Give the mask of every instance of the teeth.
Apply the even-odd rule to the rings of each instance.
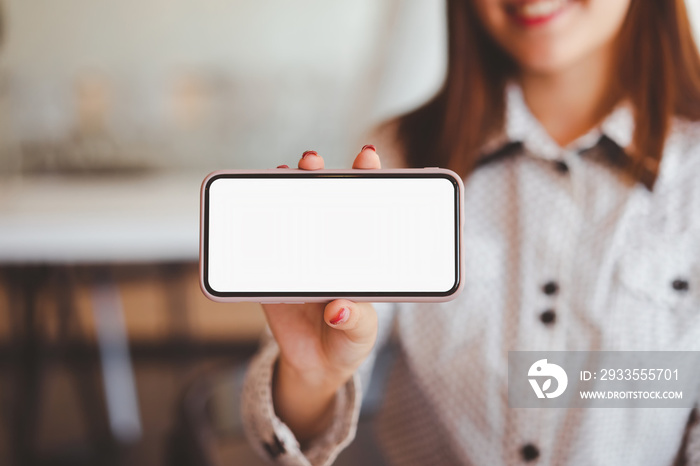
[[[549,16],[561,9],[567,2],[567,0],[541,0],[539,1],[523,4],[517,7],[516,10],[519,15],[528,19],[534,19]]]

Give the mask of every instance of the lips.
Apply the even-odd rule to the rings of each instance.
[[[527,1],[505,4],[506,11],[510,17],[520,24],[529,26],[533,25],[542,24],[556,17],[569,6],[572,0],[537,0],[533,1]]]

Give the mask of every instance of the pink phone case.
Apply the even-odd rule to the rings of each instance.
[[[273,174],[307,173],[311,171],[293,168],[285,169],[278,168],[262,170],[221,170],[210,173],[202,182],[200,193],[200,238],[199,255],[200,287],[205,296],[214,301],[221,302],[256,302],[268,304],[285,303],[329,302],[336,299],[347,299],[357,302],[442,302],[454,300],[462,291],[464,286],[464,249],[462,244],[463,238],[464,216],[464,188],[462,178],[452,170],[435,167],[429,167],[421,169],[380,169],[382,173],[391,174],[414,173],[446,174],[455,180],[459,191],[458,195],[459,203],[458,209],[459,215],[459,281],[458,285],[451,294],[444,296],[379,296],[355,296],[345,297],[336,295],[328,296],[293,296],[257,297],[253,296],[237,297],[222,297],[214,295],[207,290],[204,281],[204,236],[205,188],[212,177],[229,174]],[[327,174],[356,174],[375,170],[351,169],[324,169],[318,171]]]

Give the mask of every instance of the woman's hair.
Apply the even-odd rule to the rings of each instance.
[[[414,111],[399,118],[397,122],[397,134],[406,166],[413,167],[436,166],[447,167],[464,176],[470,173],[480,155],[478,150],[489,138],[502,130],[505,110],[504,89],[507,82],[517,71],[517,64],[495,43],[479,20],[470,0],[448,0],[448,71],[443,87],[431,101]],[[671,118],[675,115],[692,120],[700,120],[700,55],[693,38],[684,0],[632,0],[628,13],[617,39],[617,61],[619,67],[614,74],[618,79],[609,83],[614,103],[628,97],[634,110],[635,128],[632,146],[626,163],[628,171],[635,179],[652,184],[657,174]]]

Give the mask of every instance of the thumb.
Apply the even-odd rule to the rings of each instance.
[[[375,309],[371,303],[356,303],[349,300],[339,299],[331,302],[326,305],[324,313],[324,319],[327,325],[331,328],[345,332],[346,337],[355,343],[364,344],[373,344],[376,338],[377,328],[377,317]]]

